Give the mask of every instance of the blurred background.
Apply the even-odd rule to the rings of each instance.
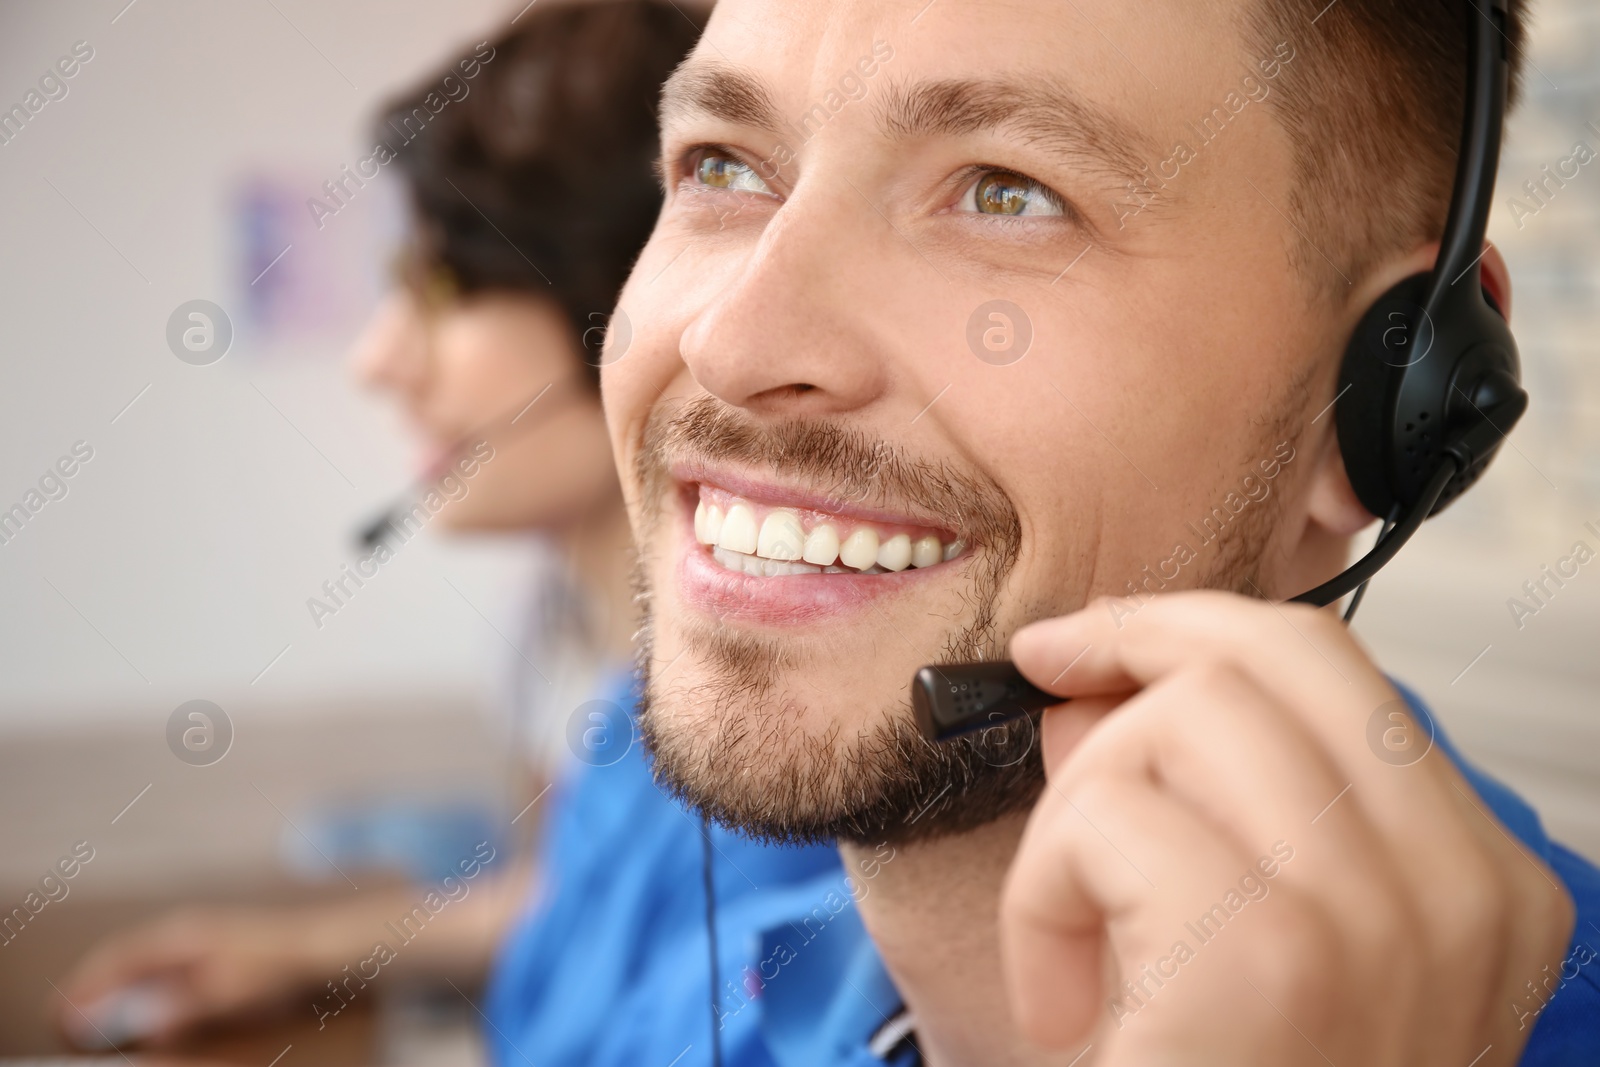
[[[63,456],[93,454],[0,551],[0,898],[9,909],[79,840],[95,851],[69,889],[0,951],[0,1055],[57,1048],[45,1015],[54,982],[101,935],[177,900],[307,900],[355,893],[333,861],[364,888],[427,876],[465,834],[505,847],[510,778],[505,683],[541,548],[525,536],[416,536],[333,614],[314,619],[306,603],[358,558],[354,534],[411,483],[417,447],[393,404],[360,389],[345,358],[385,289],[406,221],[403,192],[392,165],[336,201],[325,190],[371,153],[378,107],[508,26],[521,8],[493,0],[246,3],[76,0],[0,7],[0,108],[20,103],[63,56],[81,60],[65,88],[0,149],[0,510],[18,503]],[[321,1037],[323,1062],[476,1062],[474,1008],[381,1012],[366,1004]],[[225,759],[207,767],[181,763],[167,743],[173,709],[196,699],[223,709],[234,739]],[[175,359],[168,319],[196,299],[219,306],[233,333],[224,359],[201,367]],[[318,1061],[290,1051],[280,1067]],[[316,219],[312,197],[338,210]]]
[[[178,900],[321,899],[358,891],[331,856],[357,864],[364,885],[427,877],[445,841],[476,833],[512,843],[522,795],[510,767],[504,685],[542,549],[524,536],[416,537],[334,613],[317,619],[306,604],[357,557],[352,533],[396,499],[413,472],[399,415],[353,383],[344,357],[383,293],[405,217],[397,181],[386,169],[337,203],[324,190],[371,152],[371,119],[381,103],[527,10],[492,0],[203,3],[198,0],[63,0],[0,8],[0,108],[12,107],[65,55],[80,59],[76,74],[0,151],[0,510],[12,508],[65,456],[79,460],[64,488],[0,545],[0,905],[10,908],[79,840],[95,850],[70,889],[0,953],[0,1056],[55,1048],[43,1010],[69,963],[103,932]],[[1491,231],[1513,270],[1515,324],[1534,407],[1482,486],[1432,523],[1371,588],[1356,627],[1391,673],[1422,692],[1465,753],[1532,800],[1557,838],[1600,860],[1600,558],[1557,585],[1544,576],[1581,541],[1600,551],[1600,160],[1535,201],[1524,189],[1584,145],[1600,152],[1600,10],[1587,0],[1539,0],[1523,108],[1511,124]],[[345,1028],[338,1054],[284,1049],[284,1062],[476,1063],[472,990],[444,997],[396,992]],[[224,760],[201,767],[174,757],[168,730],[176,708],[199,699],[220,709],[233,739]],[[169,338],[193,300],[216,305],[231,332],[224,358],[204,366],[183,361]]]

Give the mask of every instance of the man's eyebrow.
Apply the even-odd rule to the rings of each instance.
[[[762,80],[751,72],[724,63],[690,60],[677,68],[663,86],[660,109],[663,126],[692,114],[707,115],[740,125],[773,132],[780,131],[781,121],[770,91]]]
[[[989,130],[1014,134],[1077,165],[1100,170],[1117,181],[1139,181],[1147,160],[1161,156],[1154,140],[1066,87],[1035,81],[1025,84],[1002,80],[948,79],[907,85],[887,84],[876,115],[884,135],[895,138],[954,136]],[[693,115],[708,116],[782,136],[787,127],[774,102],[773,92],[757,74],[743,68],[715,61],[692,60],[677,68],[664,85],[661,101],[662,125]]]
[[[954,79],[924,82],[913,85],[889,84],[877,116],[880,126],[887,136],[905,138],[961,135],[986,130],[1011,133],[1059,155],[1074,165],[1099,168],[1118,180],[1137,181],[1149,158],[1159,158],[1159,149],[1149,137],[1068,88],[1035,80],[1025,84],[1002,80]]]

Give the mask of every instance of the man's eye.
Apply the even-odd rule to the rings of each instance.
[[[749,165],[728,154],[712,149],[701,149],[691,159],[691,172],[695,181],[707,187],[749,193],[770,194],[771,190]]]
[[[1013,216],[1060,216],[1065,214],[1063,202],[1056,194],[1038,182],[1020,175],[1004,171],[989,170],[981,173],[962,195],[961,210],[983,214]]]

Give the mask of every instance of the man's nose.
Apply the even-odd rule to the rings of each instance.
[[[720,290],[685,329],[680,340],[681,356],[699,385],[729,404],[767,416],[818,417],[856,410],[880,398],[892,376],[885,360],[892,347],[883,309],[875,302],[871,276],[885,261],[876,230],[888,228],[859,196],[844,188],[844,195],[796,193],[773,214],[745,253],[720,279]]]

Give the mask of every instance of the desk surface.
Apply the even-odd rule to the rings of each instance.
[[[52,1029],[48,1007],[61,978],[103,936],[184,903],[282,903],[327,897],[348,899],[351,888],[340,880],[315,889],[294,884],[282,873],[280,843],[307,811],[341,803],[437,796],[503,801],[509,763],[507,741],[483,718],[457,707],[394,703],[383,707],[332,708],[316,720],[283,721],[268,708],[237,708],[235,745],[222,762],[198,769],[177,760],[164,742],[164,719],[117,729],[6,738],[0,746],[0,913],[7,912],[79,840],[91,840],[96,854],[72,880],[68,896],[46,906],[11,940],[0,944],[0,1056],[62,1055],[67,1049]],[[477,1022],[471,1005],[446,987],[453,1004],[419,1006],[412,992],[396,988],[354,1005],[320,1031],[309,1005],[198,1038],[178,1051],[178,1062],[287,1067],[418,1067],[482,1062],[472,1045]],[[360,877],[363,891],[384,881]]]
[[[106,934],[159,913],[171,905],[169,900],[83,901],[70,910],[46,908],[13,940],[0,950],[0,1055],[66,1054],[69,1048],[56,1034],[48,1021],[63,998],[54,987],[88,948]],[[242,1067],[265,1067],[283,1052],[276,1067],[351,1067],[379,1062],[378,1017],[374,1004],[356,1004],[320,1032],[311,1012],[286,1009],[266,1017],[200,1035],[171,1050],[174,1064],[236,1064]]]

